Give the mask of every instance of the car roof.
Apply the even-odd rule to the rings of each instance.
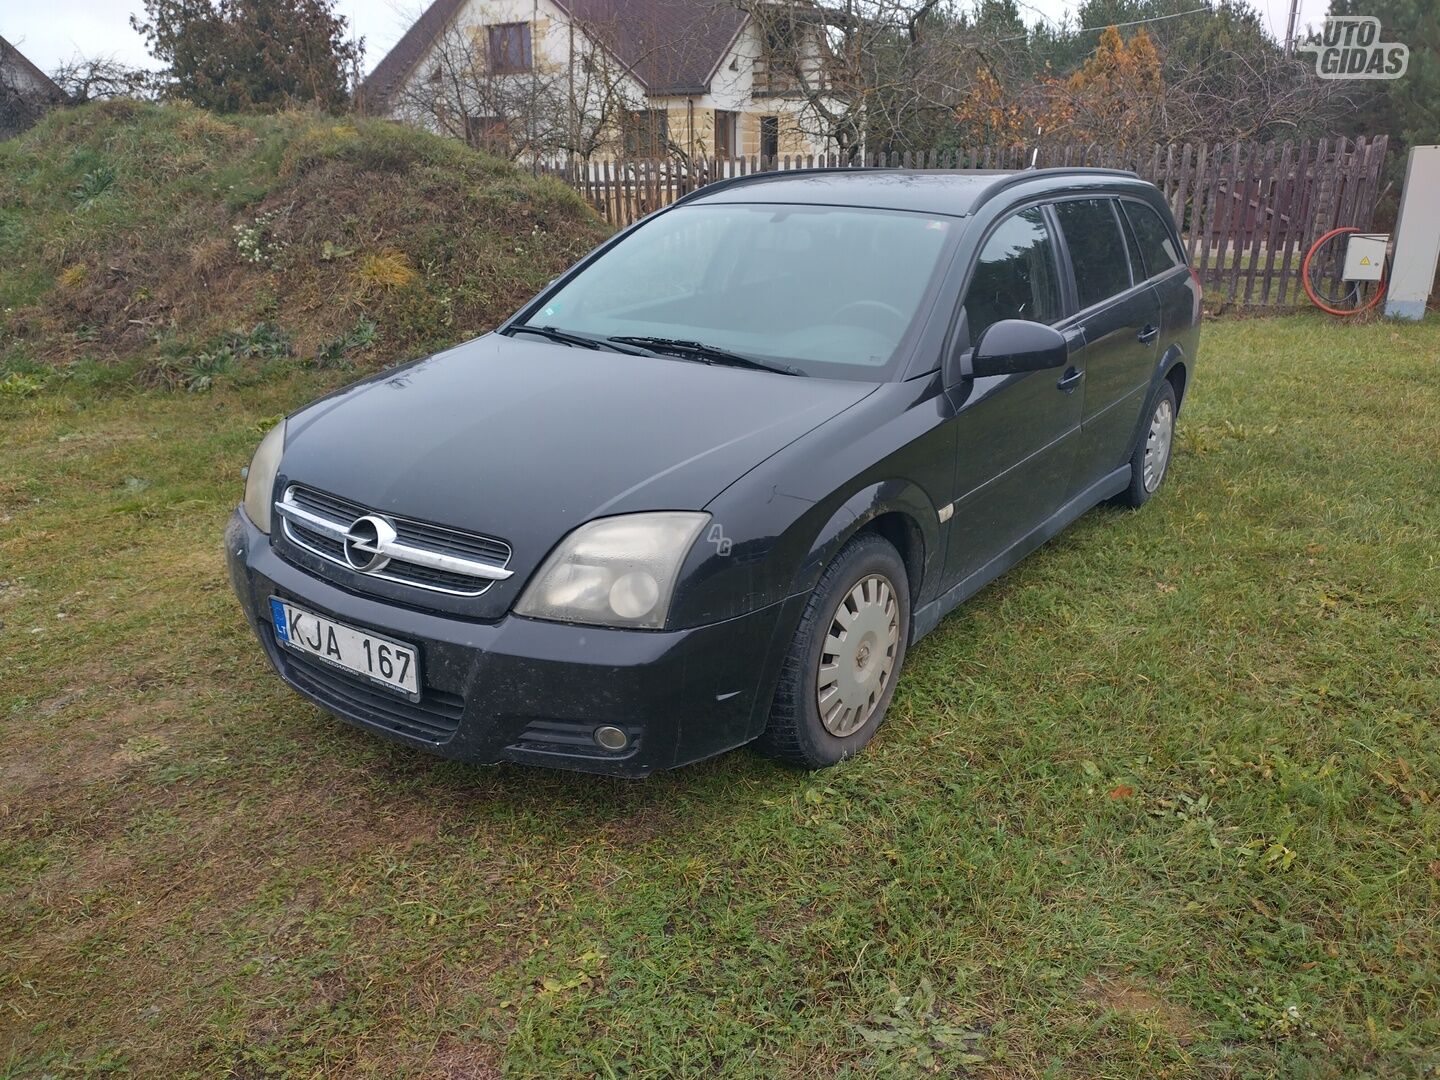
[[[774,203],[804,205],[827,205],[914,211],[966,217],[1000,193],[1023,184],[1036,187],[1030,194],[1052,190],[1056,192],[1120,180],[1146,187],[1134,172],[1093,168],[1058,168],[1015,170],[918,170],[850,167],[763,172],[717,181],[696,190],[676,203]]]

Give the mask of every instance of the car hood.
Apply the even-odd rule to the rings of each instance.
[[[596,516],[657,509],[699,509],[745,472],[875,390],[876,385],[713,366],[674,358],[625,355],[492,334],[333,394],[291,417],[281,471],[288,481],[306,484],[370,508],[505,539],[514,550],[513,569],[526,574],[568,530]]]

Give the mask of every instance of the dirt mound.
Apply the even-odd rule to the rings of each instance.
[[[606,235],[608,230],[571,190],[455,143],[387,122],[292,114],[264,117],[219,117],[191,107],[118,101],[54,113],[28,134],[0,145],[0,367],[31,374],[99,367],[147,382],[200,385],[217,372],[281,361],[331,366],[392,362],[466,339],[493,325]]]

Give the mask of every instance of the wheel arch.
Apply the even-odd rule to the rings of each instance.
[[[912,610],[919,599],[921,587],[926,576],[925,559],[926,546],[923,534],[916,520],[907,513],[897,510],[888,510],[877,515],[865,523],[854,535],[869,533],[878,534],[896,548],[906,569],[909,585]]]
[[[1164,372],[1163,378],[1171,383],[1176,396],[1177,412],[1183,403],[1188,382],[1189,374],[1183,353],[1177,348],[1173,349],[1162,366]]]
[[[834,512],[818,531],[798,572],[794,591],[812,590],[824,569],[851,538],[866,532],[881,536],[897,549],[906,568],[910,589],[912,610],[924,600],[926,583],[936,581],[939,575],[934,572],[941,554],[939,521],[934,503],[919,486],[910,481],[890,480],[869,485],[854,494]]]
[[[1170,347],[1163,355],[1157,364],[1140,413],[1136,419],[1126,454],[1126,460],[1142,438],[1148,424],[1150,411],[1154,406],[1156,395],[1163,383],[1170,382],[1176,397],[1176,411],[1178,415],[1188,381],[1188,371],[1185,354],[1179,344]]]

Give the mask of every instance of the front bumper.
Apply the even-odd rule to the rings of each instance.
[[[634,631],[559,624],[510,615],[486,623],[415,611],[342,590],[281,559],[240,508],[226,526],[226,553],[230,576],[244,612],[275,670],[298,692],[340,718],[418,748],[447,757],[480,763],[517,762],[632,777],[706,758],[752,740],[763,730],[779,669],[804,599],[802,595],[724,622],[677,631]],[[270,596],[283,597],[335,620],[414,644],[420,651],[423,684],[420,702],[407,701],[278,645],[268,603]],[[623,751],[606,751],[595,742],[594,731],[605,724],[622,728],[630,738]]]

